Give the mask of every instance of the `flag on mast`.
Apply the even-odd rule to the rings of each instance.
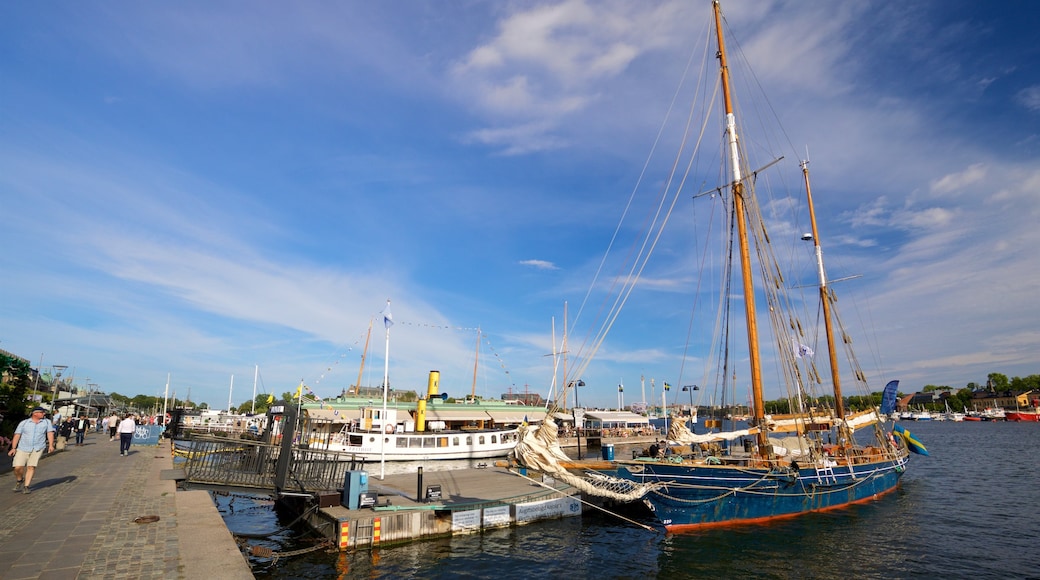
[[[906,443],[909,450],[915,453],[927,456],[929,456],[929,453],[923,444],[918,440],[907,430],[898,424],[897,424],[893,426],[893,433],[900,436]]]
[[[880,412],[883,415],[889,415],[895,410],[896,404],[897,390],[899,382],[898,380],[893,380],[888,383],[883,391]]]
[[[390,308],[390,301],[388,298],[386,306],[383,311],[385,329],[389,330],[394,323],[392,318],[392,314]]]

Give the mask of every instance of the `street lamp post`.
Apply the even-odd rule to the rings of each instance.
[[[693,391],[700,389],[697,385],[686,385],[682,387],[682,391],[688,391],[690,398],[690,415],[692,420],[694,415],[693,406]],[[691,422],[691,432],[694,428],[694,426]]]
[[[575,408],[573,414],[577,440],[577,448],[578,460],[582,459],[581,443],[581,439],[580,439],[584,413],[579,417],[578,387],[585,386],[584,380],[579,379],[568,384],[574,388],[575,396]]]
[[[53,380],[54,393],[52,397],[51,406],[52,418],[56,408],[56,403],[60,394],[60,379],[64,370],[69,367],[66,365],[53,365],[55,372],[55,376]]]
[[[87,382],[88,392],[88,418],[91,411],[95,411],[93,400],[93,396],[99,384]],[[100,410],[97,410],[97,421],[100,422]]]

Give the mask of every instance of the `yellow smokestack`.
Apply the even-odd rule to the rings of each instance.
[[[416,432],[424,432],[426,425],[426,411],[427,401],[431,398],[439,395],[439,371],[433,370],[429,372],[428,385],[428,389],[426,397],[422,398],[418,401],[416,421]]]

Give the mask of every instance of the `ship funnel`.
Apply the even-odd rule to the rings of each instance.
[[[416,432],[424,432],[426,428],[426,408],[428,400],[439,395],[439,371],[431,370],[429,374],[428,383],[428,388],[426,396],[419,399],[417,407],[416,420]]]

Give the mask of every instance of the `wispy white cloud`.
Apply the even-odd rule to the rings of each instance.
[[[560,268],[550,261],[531,259],[529,260],[522,260],[520,264],[542,270],[557,270]]]
[[[945,194],[959,192],[967,187],[978,184],[986,179],[987,169],[986,165],[981,163],[976,163],[962,171],[946,175],[934,181],[931,186],[932,193]]]
[[[1040,111],[1040,85],[1033,85],[1019,91],[1016,95],[1016,100],[1018,103],[1031,111]]]

